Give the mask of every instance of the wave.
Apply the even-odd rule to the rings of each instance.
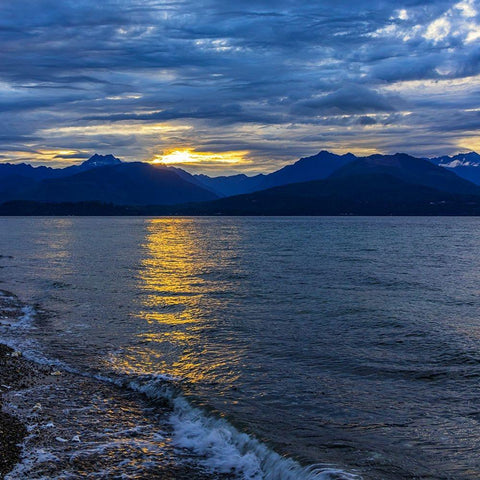
[[[167,381],[158,378],[148,382],[130,381],[128,387],[145,395],[152,400],[169,401],[173,408],[170,420],[173,430],[173,442],[178,446],[192,451],[199,456],[204,467],[214,473],[232,474],[243,480],[325,480],[329,479],[344,480],[361,480],[360,476],[334,467],[322,464],[303,467],[295,460],[281,456],[266,445],[250,435],[240,432],[226,420],[209,415],[202,410],[193,406],[180,394],[176,393],[174,388],[170,387]]]

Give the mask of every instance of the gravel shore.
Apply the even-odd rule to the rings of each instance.
[[[4,404],[5,396],[11,392],[27,389],[43,379],[48,377],[51,372],[49,367],[38,366],[24,359],[20,353],[5,345],[0,343],[0,480],[8,473],[20,459],[21,451],[21,444],[27,436],[27,430],[25,426],[19,419],[4,411]],[[21,303],[17,297],[9,292],[0,290],[0,321],[3,326],[8,326],[16,323],[23,314]]]
[[[20,459],[21,449],[20,445],[27,435],[27,431],[25,427],[19,420],[3,411],[3,397],[6,392],[25,389],[49,375],[51,369],[43,367],[41,368],[25,360],[19,353],[0,343],[0,391],[1,395],[0,400],[0,478],[3,479],[4,477]]]

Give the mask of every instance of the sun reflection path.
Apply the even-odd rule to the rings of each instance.
[[[238,375],[235,365],[242,353],[232,345],[225,346],[222,341],[212,340],[216,335],[208,335],[218,327],[218,310],[225,308],[224,301],[236,284],[224,273],[232,267],[231,257],[234,248],[228,249],[228,242],[236,243],[236,232],[229,227],[217,236],[196,219],[181,218],[175,219],[148,219],[144,246],[145,258],[141,263],[138,278],[140,305],[135,317],[140,326],[134,344],[110,361],[116,372],[140,375],[165,374],[188,381],[189,383],[231,381]]]

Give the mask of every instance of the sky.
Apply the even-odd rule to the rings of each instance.
[[[480,0],[445,1],[295,0],[199,0],[195,1],[121,0],[0,0],[0,162],[41,164],[59,167],[81,162],[96,152],[103,154],[111,153],[125,161],[151,161],[183,166],[189,171],[213,174],[270,172],[296,159],[323,151],[361,154],[406,152],[418,156],[433,156],[480,149]]]

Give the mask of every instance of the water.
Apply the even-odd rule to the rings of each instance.
[[[235,464],[232,472],[239,478],[341,478],[388,479],[479,479],[480,467],[480,218],[375,218],[0,218],[0,288],[13,292],[38,311],[31,328],[2,334],[42,358],[54,359],[79,372],[116,382],[131,391],[142,391],[154,402],[169,396],[175,408],[168,420],[174,445],[189,451],[212,472],[225,472]],[[128,402],[143,401],[137,392]],[[145,424],[157,429],[153,418]]]

